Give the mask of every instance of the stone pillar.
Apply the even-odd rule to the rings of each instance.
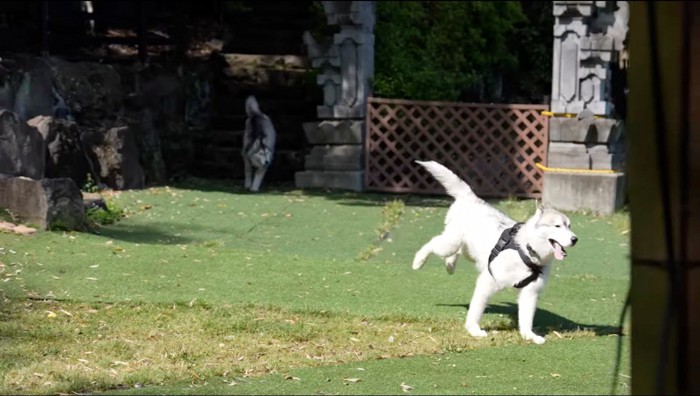
[[[624,122],[613,100],[611,76],[626,57],[625,44],[628,29],[629,9],[627,1],[554,1],[553,12],[555,17],[551,109],[554,114],[550,119],[550,136],[548,162],[550,168],[576,169],[576,172],[554,171],[545,171],[543,199],[560,208],[571,210],[583,209],[603,213],[614,211],[624,204],[624,174],[620,172],[624,167]],[[571,195],[581,189],[571,183],[587,186],[597,192],[597,199],[584,202]],[[580,170],[600,170],[617,171],[612,173],[592,172],[580,172]]]
[[[366,100],[370,93],[370,81],[374,72],[374,39],[375,5],[373,1],[322,1],[329,25],[338,25],[340,30],[328,45],[319,44],[307,31],[303,37],[312,67],[320,69],[320,73],[317,78],[317,84],[323,88],[323,103],[316,108],[319,120],[303,124],[307,140],[312,147],[310,152],[305,158],[305,170],[295,174],[295,186],[302,188],[334,188],[360,191],[364,189],[363,151],[366,105]]]

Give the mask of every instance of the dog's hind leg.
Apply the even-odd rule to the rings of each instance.
[[[267,170],[267,168],[259,168],[257,169],[256,169],[251,188],[251,191],[257,192],[259,189],[265,174]]]
[[[466,255],[469,253],[463,245],[462,247],[455,255],[447,257],[445,260],[446,269],[449,274],[454,274],[456,266],[456,264],[458,260],[461,255]]]
[[[488,334],[480,328],[479,324],[489,299],[495,292],[499,290],[499,287],[494,280],[488,271],[483,271],[477,279],[476,286],[469,307],[464,328],[474,337],[484,337]]]
[[[250,162],[248,158],[247,159],[245,155],[243,156],[244,168],[244,176],[245,174],[244,187],[245,189],[249,189],[251,188],[252,176],[252,167]]]
[[[422,268],[427,258],[431,253],[435,254],[444,259],[453,257],[458,254],[462,242],[458,235],[442,234],[434,237],[427,243],[415,254],[412,267],[415,270]]]
[[[459,258],[460,254],[459,252],[455,254],[446,258],[445,261],[446,269],[449,274],[454,274],[455,270],[456,263]]]

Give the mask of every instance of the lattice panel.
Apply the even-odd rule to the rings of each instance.
[[[544,173],[534,165],[539,162],[546,166],[548,127],[547,118],[539,113],[549,108],[545,105],[508,105],[413,101],[393,99],[368,98],[367,122],[365,185],[367,190],[375,191],[438,194],[444,193],[442,186],[413,160],[436,160],[451,169],[468,183],[477,195],[484,197],[507,197],[512,196],[537,198],[541,196]]]

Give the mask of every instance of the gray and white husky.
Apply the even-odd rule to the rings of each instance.
[[[465,328],[473,337],[484,337],[487,333],[479,327],[479,323],[490,297],[496,292],[509,287],[520,288],[518,302],[518,321],[520,334],[525,339],[541,345],[546,340],[533,332],[532,327],[538,297],[547,282],[553,260],[563,260],[567,255],[565,248],[574,246],[579,238],[570,229],[571,222],[567,216],[553,208],[537,203],[536,213],[525,222],[519,223],[476,196],[468,184],[447,168],[435,161],[416,161],[434,176],[454,199],[446,215],[444,231],[430,240],[416,253],[412,265],[414,270],[421,269],[431,252],[444,259],[448,273],[453,274],[459,254],[468,254],[474,261],[479,272],[466,319]]]
[[[258,191],[266,173],[273,160],[276,141],[276,130],[270,118],[260,110],[259,105],[255,97],[251,95],[246,98],[245,107],[247,118],[245,124],[242,153],[245,175],[244,188],[249,189],[254,192]]]

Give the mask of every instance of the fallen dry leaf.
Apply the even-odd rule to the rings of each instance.
[[[409,391],[414,389],[413,387],[403,382],[400,385],[401,390],[404,392],[409,392]]]
[[[361,379],[359,378],[344,378],[343,381],[344,381],[346,385],[351,384],[353,384],[361,381]]]

